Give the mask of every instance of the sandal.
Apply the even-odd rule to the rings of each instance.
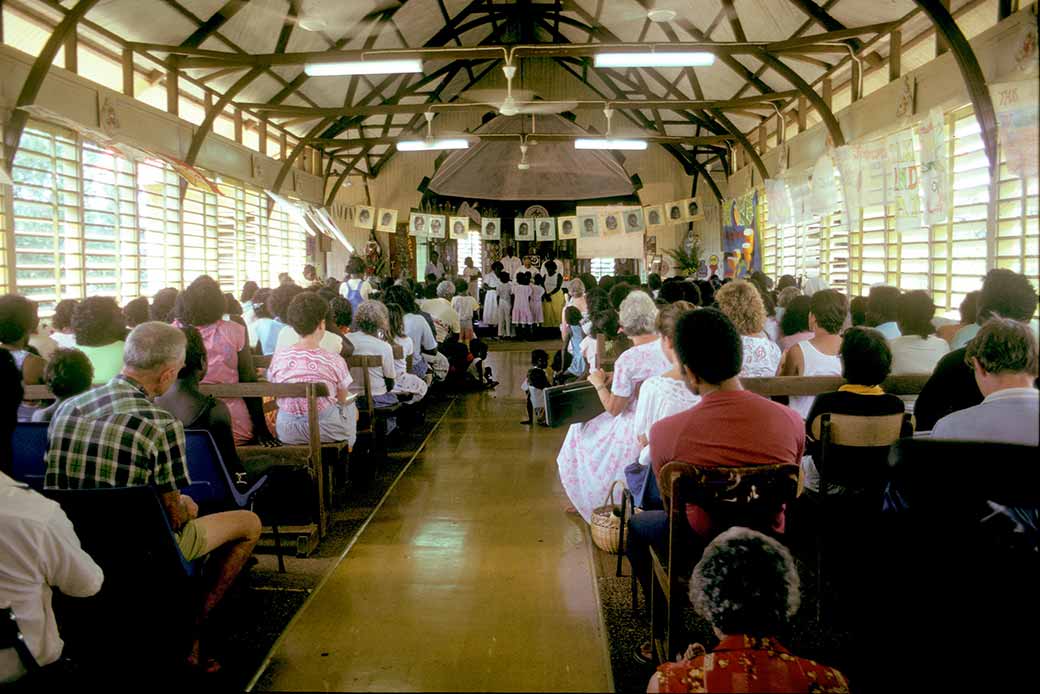
[[[649,665],[653,663],[654,655],[652,645],[649,641],[647,641],[636,647],[631,654],[634,661],[643,665]]]

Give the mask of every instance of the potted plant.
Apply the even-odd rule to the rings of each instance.
[[[700,266],[700,261],[701,247],[698,239],[693,238],[691,243],[687,243],[677,248],[667,251],[667,255],[672,259],[676,274],[684,276],[695,276]]]

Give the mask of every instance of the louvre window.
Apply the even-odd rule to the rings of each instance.
[[[306,261],[306,232],[280,210],[269,212],[264,192],[227,181],[219,183],[220,194],[187,186],[181,199],[183,181],[166,165],[155,161],[133,162],[59,127],[31,122],[24,132],[12,172],[12,196],[2,200],[5,228],[13,228],[15,270],[8,275],[9,249],[0,246],[0,282],[39,302],[42,316],[49,315],[58,300],[98,295],[115,297],[121,304],[141,295],[151,296],[164,287],[182,287],[203,273],[216,277],[226,291],[236,292],[247,278],[274,287],[281,272],[298,273]]]

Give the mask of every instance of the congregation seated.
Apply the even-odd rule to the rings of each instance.
[[[931,430],[939,419],[951,413],[969,408],[982,402],[983,396],[976,381],[974,371],[966,360],[966,347],[961,347],[950,352],[939,361],[916,401],[914,412],[919,432]],[[979,299],[977,318],[979,326],[995,315],[1028,325],[1039,303],[1036,290],[1025,276],[1003,269],[995,269],[986,274]]]
[[[333,303],[338,300],[346,303],[346,308],[339,308],[340,313],[350,311],[347,326],[352,318],[352,313],[349,301],[337,295],[325,296],[318,292],[319,296],[329,303],[330,311],[326,321],[326,329],[319,346],[322,349],[332,354],[342,355],[344,351],[344,345],[345,339],[339,334],[338,330],[329,329],[328,318],[332,316],[335,321]],[[282,349],[297,343],[301,337],[291,325],[287,325],[279,331],[275,351]],[[341,316],[339,323],[344,319]]]
[[[399,399],[393,392],[395,384],[395,369],[392,345],[381,336],[387,334],[389,318],[385,306],[377,301],[367,300],[359,304],[354,314],[354,329],[347,335],[347,339],[353,344],[355,356],[375,356],[380,358],[381,364],[377,367],[368,367],[371,395],[374,407],[389,407],[398,403]],[[364,376],[359,368],[351,368],[352,380],[351,391],[360,397],[364,397]]]
[[[94,373],[92,365],[83,352],[77,349],[58,348],[48,362],[44,372],[44,381],[55,397],[55,401],[47,407],[36,410],[32,415],[32,422],[50,422],[54,414],[64,401],[88,390],[94,382]]]
[[[38,321],[36,317],[36,305],[30,300],[15,293],[0,297],[0,348],[6,349],[14,359],[21,374],[21,379],[25,384],[32,385],[42,383],[46,361],[29,347],[29,339],[34,330]]]
[[[931,430],[931,438],[1006,443],[1033,446],[1040,444],[1040,394],[1035,385],[1038,372],[1038,351],[1037,338],[1029,327],[1011,319],[995,317],[987,321],[966,348],[965,359],[972,369],[983,399],[979,404],[950,414],[940,419]],[[1034,535],[1040,534],[1040,519],[1037,509],[1002,509],[1019,525]]]
[[[294,297],[304,290],[293,283],[284,283],[272,290],[264,303],[270,318],[266,320],[257,322],[256,331],[261,353],[267,356],[273,355],[277,348],[279,335],[282,329],[288,325],[287,312],[289,306]]]
[[[847,693],[850,685],[838,670],[792,654],[776,639],[800,607],[800,580],[795,562],[788,550],[773,538],[745,527],[733,527],[720,534],[707,546],[690,579],[689,598],[697,613],[709,623],[719,642],[708,654],[701,644],[691,644],[679,661],[662,664],[650,680],[646,692],[711,692],[715,693],[760,692],[810,693],[817,692]]]
[[[178,491],[191,485],[185,454],[185,436],[182,422],[153,403],[153,399],[164,394],[175,381],[185,361],[185,335],[177,328],[156,321],[139,325],[127,336],[121,372],[107,383],[63,403],[50,423],[45,482],[45,489],[82,489],[151,486],[158,492],[184,558],[190,561],[209,555],[208,569],[213,575],[195,618],[196,629],[188,658],[188,665],[206,672],[219,669],[219,664],[201,647],[200,634],[208,618],[244,566],[260,536],[260,519],[250,511],[238,510],[199,516],[196,502]]]
[[[5,621],[4,630],[16,628],[27,651],[25,657],[13,648],[0,649],[0,685],[8,685],[25,677],[31,664],[24,661],[27,656],[43,669],[32,673],[25,684],[42,688],[46,682],[53,686],[71,687],[74,682],[47,677],[54,672],[59,678],[62,670],[61,658],[64,646],[52,606],[51,595],[56,590],[69,597],[88,597],[99,593],[104,579],[102,570],[82,548],[71,522],[58,504],[8,476],[13,430],[23,391],[17,365],[7,349],[0,349],[0,382],[7,384],[0,394],[0,556],[3,560],[0,576],[0,606],[10,610],[10,616],[0,614]]]
[[[131,329],[142,323],[147,322],[150,318],[150,308],[148,299],[142,296],[134,299],[129,302],[123,307],[123,311],[127,328]]]
[[[206,367],[201,384],[231,384],[257,382],[257,376],[252,360],[252,353],[247,342],[247,330],[242,324],[223,319],[225,300],[219,284],[211,277],[203,275],[195,279],[179,296],[176,320],[178,325],[195,327],[201,336],[207,352]],[[230,412],[235,445],[243,445],[253,441],[263,445],[275,445],[264,416],[262,402],[259,398],[224,398],[223,402]]]
[[[154,296],[149,311],[149,316],[150,320],[168,323],[173,321],[175,317],[174,313],[177,299],[180,293],[178,289],[172,287],[168,287],[158,291]]]
[[[389,303],[385,306],[388,317],[388,329],[387,334],[394,343],[401,347],[401,359],[394,358],[394,384],[392,393],[413,403],[421,401],[426,394],[429,386],[426,381],[408,370],[409,356],[413,362],[422,360],[416,358],[414,343],[404,330],[404,310],[397,304]]]
[[[981,293],[977,290],[966,293],[959,307],[960,322],[946,324],[937,328],[936,333],[939,337],[947,341],[951,350],[965,346],[977,332],[978,328],[976,322],[979,297]]]
[[[858,416],[880,416],[904,413],[904,403],[898,396],[884,393],[880,384],[891,374],[892,354],[889,343],[878,330],[864,327],[853,327],[846,330],[841,340],[840,351],[841,374],[847,382],[836,391],[817,395],[805,419],[806,439],[806,456],[802,462],[805,489],[810,493],[819,491],[820,477],[812,458],[819,455],[819,443],[813,435],[813,422],[824,413]],[[870,449],[843,449],[840,455],[848,465],[855,465],[856,456],[870,456],[878,454]],[[829,488],[832,493],[843,493],[843,489],[833,485]]]
[[[726,315],[716,309],[701,309],[683,314],[676,327],[675,347],[686,385],[702,399],[696,406],[658,421],[649,431],[650,463],[660,485],[660,470],[671,461],[705,467],[798,464],[804,452],[804,424],[793,410],[742,388],[739,375],[744,362],[742,336]],[[649,588],[650,546],[664,550],[668,537],[668,514],[662,510],[649,510],[630,518],[627,551],[635,575]],[[717,531],[712,518],[704,509],[690,503],[686,510],[688,523],[701,543],[707,543]],[[776,508],[769,522],[773,531],[784,532],[784,508]]]
[[[739,375],[743,377],[771,377],[776,375],[781,360],[781,352],[776,343],[771,340],[765,332],[765,326],[767,317],[765,306],[756,287],[748,281],[739,280],[727,284],[716,293],[716,301],[720,309],[736,327],[741,336],[743,355],[743,364]]]
[[[461,330],[459,316],[453,307],[451,302],[456,292],[455,284],[449,280],[444,280],[437,284],[435,297],[424,299],[419,302],[419,307],[433,318],[436,342],[442,345],[450,336],[459,334]]]
[[[898,322],[901,291],[897,287],[883,285],[871,287],[869,292],[866,318],[867,324],[879,330],[889,341],[902,335]]]
[[[417,360],[420,356],[432,372],[435,380],[444,380],[447,376],[450,367],[447,358],[438,352],[438,346],[431,323],[426,320],[421,313],[411,290],[400,284],[389,287],[384,293],[383,302],[399,304],[404,312],[404,333],[412,339],[417,351]],[[413,365],[414,372],[421,377],[425,372]]]
[[[72,325],[75,335],[76,348],[81,350],[87,357],[93,366],[95,383],[106,383],[119,374],[123,366],[123,356],[127,331],[122,310],[113,298],[107,297],[92,296],[83,300],[75,307],[72,318]]]
[[[357,407],[349,397],[353,381],[346,363],[339,354],[333,354],[321,347],[329,307],[326,301],[313,292],[298,292],[286,310],[288,322],[300,337],[298,342],[274,353],[267,371],[267,379],[272,383],[326,383],[330,395],[317,398],[320,438],[323,443],[346,442],[352,448],[356,440],[357,424]],[[310,435],[307,397],[282,397],[277,399],[278,407],[276,426],[278,437],[282,442],[292,445],[304,445],[310,443]]]
[[[794,345],[802,341],[814,338],[814,332],[809,329],[809,317],[811,306],[811,297],[796,293],[787,303],[780,320],[780,335],[778,344],[782,352],[786,352]],[[791,291],[798,292],[797,288],[787,288],[785,292]]]
[[[931,373],[939,361],[950,349],[947,342],[934,334],[932,322],[935,312],[935,306],[928,292],[920,290],[903,293],[898,300],[898,326],[902,336],[890,340],[892,355],[892,375],[898,375],[924,373]],[[908,411],[913,411],[916,396],[905,395],[901,397],[906,404]]]
[[[841,366],[838,355],[842,340],[841,333],[846,321],[848,308],[845,296],[835,290],[828,289],[816,292],[810,297],[809,326],[813,336],[791,346],[783,355],[779,371],[779,376],[831,376],[840,374]],[[805,419],[813,404],[813,396],[790,396],[787,401],[790,407]]]
[[[51,332],[49,337],[56,342],[59,347],[72,348],[76,347],[75,334],[72,325],[72,316],[78,301],[71,299],[64,299],[56,304],[50,323]]]
[[[635,430],[635,413],[641,384],[649,378],[666,372],[672,367],[661,348],[659,336],[655,331],[658,309],[653,299],[644,291],[632,291],[621,304],[620,321],[625,333],[634,343],[618,357],[611,373],[596,369],[589,374],[588,382],[595,387],[604,412],[589,421],[571,426],[557,456],[557,462],[561,483],[576,512],[588,523],[594,507],[601,504],[615,480],[624,479],[624,467],[634,461],[640,450]]]
[[[181,329],[185,337],[185,361],[174,382],[165,393],[155,398],[155,403],[180,420],[186,429],[199,429],[209,432],[212,436],[226,468],[236,483],[246,487],[245,471],[236,452],[233,430],[233,419],[226,402],[200,392],[199,385],[207,372],[208,358],[206,347],[200,332],[195,327],[187,326]]]

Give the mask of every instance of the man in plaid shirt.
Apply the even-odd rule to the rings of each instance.
[[[50,423],[45,486],[51,489],[80,489],[137,486],[153,486],[158,491],[185,558],[190,560],[215,552],[210,564],[216,573],[196,621],[199,627],[229,588],[252,552],[262,530],[259,518],[250,511],[231,511],[199,517],[196,502],[177,491],[190,485],[185,454],[185,437],[182,422],[153,403],[153,399],[167,391],[184,365],[186,340],[182,331],[164,323],[148,322],[137,326],[126,339],[122,371],[108,383],[62,403]],[[197,636],[188,659],[190,664],[210,672],[220,668],[212,659],[202,659]]]

